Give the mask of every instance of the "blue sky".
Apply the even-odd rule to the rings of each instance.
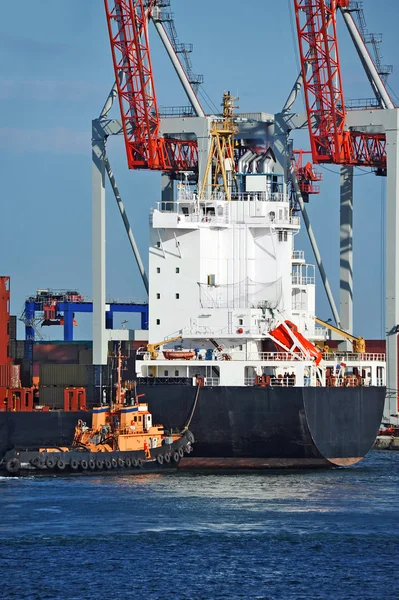
[[[102,0],[21,0],[4,8],[0,34],[0,166],[1,173],[0,236],[0,273],[12,277],[12,312],[19,315],[25,298],[42,287],[79,289],[83,295],[91,296],[91,120],[98,115],[113,81],[111,57]],[[240,97],[240,111],[280,111],[298,71],[297,43],[293,36],[293,0],[243,2],[236,0],[227,2],[171,0],[180,41],[194,43],[193,70],[204,75],[206,92],[217,106],[225,89]],[[384,180],[358,170],[355,182],[355,334],[377,339],[383,335],[382,257]],[[159,174],[132,172],[127,170],[122,139],[114,139],[109,142],[109,156],[143,257],[147,263],[148,227],[148,210],[159,197]],[[335,297],[339,302],[339,178],[334,167],[323,172],[322,193],[311,200],[309,211]],[[146,298],[113,197],[109,192],[107,211],[107,241],[108,295],[117,298]],[[369,32],[384,33],[383,63],[394,64],[395,70],[388,82],[399,96],[399,64],[395,65],[398,48],[396,21],[397,0],[385,0],[383,6],[371,0],[363,1]],[[346,98],[364,98],[372,95],[343,23],[339,16],[339,40]],[[159,105],[178,105],[187,103],[153,30],[151,40]],[[91,338],[91,319],[79,318],[76,339]],[[317,312],[321,318],[330,316],[324,293],[319,285],[317,296]],[[297,240],[297,248],[305,248],[309,263],[314,261],[304,233]],[[61,327],[45,333],[61,340]],[[131,319],[129,326],[139,326]]]

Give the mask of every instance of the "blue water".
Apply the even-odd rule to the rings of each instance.
[[[399,561],[399,452],[373,452],[355,468],[338,470],[235,475],[194,475],[190,474],[29,479],[0,479],[0,598],[21,600],[96,599],[194,600],[229,599],[290,600],[399,599],[399,587],[396,581]]]

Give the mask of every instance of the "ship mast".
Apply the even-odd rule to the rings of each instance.
[[[218,120],[213,121],[210,132],[211,136],[211,143],[204,177],[201,190],[200,199],[204,201],[209,174],[212,168],[212,191],[219,191],[220,189],[226,194],[226,200],[231,200],[231,194],[232,182],[234,171],[234,135],[238,130],[233,120],[235,107],[233,102],[238,99],[230,95],[230,92],[225,92],[223,96],[223,117],[222,121]]]

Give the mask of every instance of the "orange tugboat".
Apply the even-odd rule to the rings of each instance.
[[[14,448],[6,453],[0,463],[0,471],[7,475],[42,475],[76,473],[154,472],[169,471],[177,468],[181,458],[192,451],[194,436],[186,427],[181,433],[165,432],[163,425],[154,425],[147,404],[139,402],[140,396],[135,396],[133,404],[127,405],[124,401],[120,377],[121,357],[119,350],[118,363],[118,382],[116,388],[116,402],[93,408],[91,428],[80,419],[77,424],[73,441],[70,447]]]
[[[152,416],[146,403],[138,403],[132,406],[114,407],[102,406],[93,409],[93,425],[90,429],[81,419],[76,426],[74,439],[71,447],[52,447],[32,449],[14,449],[6,453],[0,464],[0,471],[10,475],[42,475],[71,473],[144,472],[158,472],[177,468],[181,458],[192,451],[193,434],[188,430],[183,433],[166,435],[163,426],[152,424]]]

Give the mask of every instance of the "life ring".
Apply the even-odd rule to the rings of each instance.
[[[132,464],[132,462],[130,458],[128,456],[125,460],[125,466],[128,468],[130,468]]]
[[[12,458],[8,460],[6,464],[6,468],[7,472],[11,474],[15,474],[19,471],[21,466],[20,461],[16,458]]]
[[[162,465],[164,461],[164,456],[162,454],[158,454],[156,458],[157,461],[159,465]]]
[[[177,463],[179,462],[180,458],[179,452],[175,451],[173,454],[173,461]]]
[[[184,454],[184,449],[182,445],[178,450],[179,457],[182,458],[183,458]]]
[[[45,464],[49,469],[53,469],[56,463],[55,459],[52,457],[48,458],[47,459],[45,462]]]
[[[82,471],[83,470],[87,470],[88,468],[88,461],[86,459],[82,459],[81,464]]]
[[[59,459],[56,464],[57,468],[57,469],[61,470],[61,471],[65,469],[66,464],[65,463],[62,459]]]
[[[171,459],[171,457],[170,453],[166,453],[164,456],[164,460],[166,463],[170,463]]]
[[[70,468],[75,471],[79,468],[79,461],[76,459],[71,459],[70,464]]]

